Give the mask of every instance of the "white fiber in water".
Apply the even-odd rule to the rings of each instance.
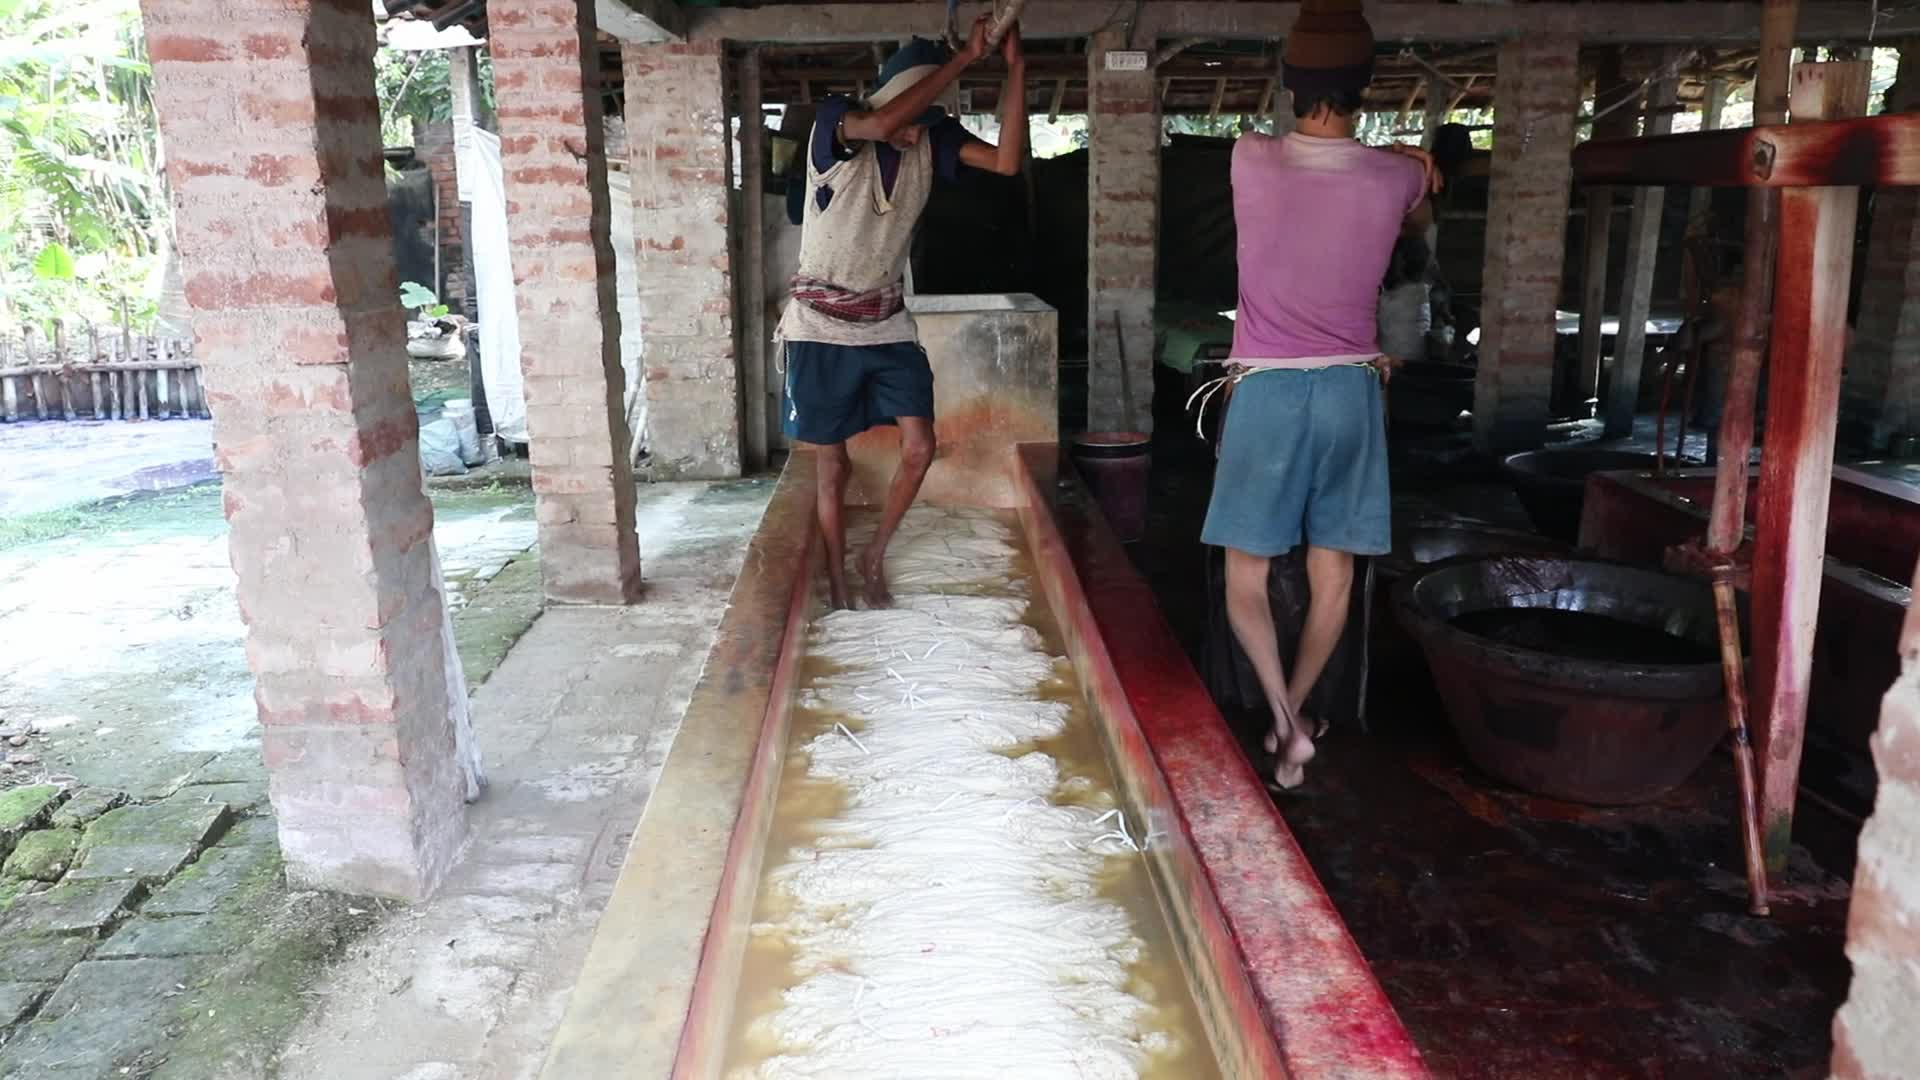
[[[809,652],[834,668],[811,682],[801,699],[812,710],[845,718],[804,746],[810,777],[840,782],[847,791],[846,807],[769,875],[788,903],[780,920],[754,929],[788,939],[801,980],[758,1029],[778,1050],[744,1074],[765,1079],[924,1080],[999,1077],[1132,1080],[1169,1038],[1155,1028],[1149,1005],[1128,991],[1129,971],[1142,949],[1125,909],[1098,895],[1098,882],[1111,859],[1131,857],[1137,838],[1112,811],[1051,802],[1061,784],[1056,763],[1031,744],[1062,733],[1069,709],[1037,693],[1060,670],[1034,630],[1021,622],[1028,601],[1015,583],[1013,533],[990,517],[916,509],[896,537],[887,562],[898,605],[891,610],[830,613],[811,627]]]

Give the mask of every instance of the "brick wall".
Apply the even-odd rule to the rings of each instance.
[[[1152,431],[1155,278],[1162,128],[1158,84],[1153,72],[1107,72],[1105,53],[1127,47],[1124,33],[1107,30],[1094,36],[1089,48],[1089,311],[1088,334],[1090,430]],[[1133,402],[1131,415],[1124,409],[1121,378],[1122,342]],[[1152,50],[1154,36],[1136,32],[1137,47]]]
[[[419,127],[415,141],[415,154],[429,171],[436,192],[441,280],[433,285],[441,300],[457,313],[465,311],[467,298],[465,256],[461,230],[461,215],[455,147],[450,123],[440,122]]]
[[[726,100],[726,57],[719,42],[624,46],[626,125],[629,141],[647,408],[651,476],[662,479],[725,478],[741,474],[741,411],[735,328],[730,236],[731,138]]]
[[[569,0],[495,0],[488,12],[521,344],[521,357],[543,574],[548,598],[564,602],[627,603],[638,598],[640,571],[618,320],[593,9]]]
[[[1883,451],[1890,438],[1904,434],[1920,434],[1920,257],[1920,188],[1880,188],[1873,197],[1871,230],[1864,264],[1854,347],[1850,352],[1843,381],[1842,421],[1849,439]],[[1887,111],[1920,111],[1920,40],[1903,44],[1898,79],[1888,95]]]
[[[195,343],[213,417],[231,549],[280,837],[290,879],[301,885],[403,897],[422,897],[438,884],[463,834],[465,779],[456,760],[443,653],[441,596],[433,587],[431,506],[423,495],[388,214],[373,75],[374,29],[363,3],[337,0],[249,8],[243,19],[213,0],[147,0],[142,4]]]
[[[1891,1080],[1912,1075],[1920,1056],[1920,1024],[1914,1023],[1920,1006],[1920,609],[1911,610],[1900,641],[1904,672],[1885,696],[1879,729],[1872,741],[1879,782],[1874,813],[1866,823],[1859,840],[1846,949],[1854,973],[1849,997],[1834,1021],[1834,1051],[1830,1071],[1839,1080]]]
[[[1559,298],[1570,186],[1573,121],[1581,106],[1577,40],[1567,36],[1533,35],[1500,44],[1497,65],[1498,96],[1495,112],[1479,364],[1474,405],[1476,445],[1485,452],[1529,448],[1540,443],[1548,416],[1554,369],[1555,313]]]

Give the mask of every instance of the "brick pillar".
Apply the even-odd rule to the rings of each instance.
[[[736,346],[730,236],[731,140],[726,103],[726,56],[721,42],[623,46],[644,370],[648,400],[648,441],[653,476],[663,479],[735,478],[741,474],[741,404]]]
[[[1909,612],[1901,642],[1903,673],[1884,697],[1880,725],[1872,743],[1879,780],[1875,808],[1860,834],[1845,950],[1854,970],[1849,998],[1834,1020],[1831,1074],[1839,1080],[1909,1076],[1920,1057],[1920,1025],[1915,1025],[1915,1003],[1920,1001],[1920,608]]]
[[[1155,281],[1162,126],[1157,79],[1152,71],[1107,71],[1106,53],[1127,48],[1125,33],[1105,30],[1093,37],[1089,49],[1089,224],[1088,405],[1090,430],[1152,431]],[[1124,354],[1133,404],[1131,415],[1124,409],[1120,366]],[[1137,49],[1152,50],[1154,37],[1136,31]]]
[[[568,0],[497,0],[488,10],[521,344],[521,356],[542,565],[547,597],[560,602],[623,604],[638,599],[640,574],[617,304],[593,6]]]
[[[454,140],[450,125],[441,121],[423,126],[415,144],[416,155],[428,169],[434,187],[438,208],[436,221],[441,279],[432,285],[441,300],[457,313],[464,311],[467,297],[464,247],[461,230],[461,205]]]
[[[423,494],[387,205],[373,74],[374,28],[363,2],[293,0],[236,12],[212,0],[145,0],[143,14],[176,214],[176,232],[224,483],[224,505],[274,808],[289,878],[298,885],[405,898],[424,898],[441,879],[463,838],[465,778],[457,762],[431,553],[432,508]]]
[[[1529,448],[1540,444],[1548,417],[1555,361],[1555,312],[1559,299],[1571,177],[1571,151],[1575,116],[1581,110],[1577,39],[1560,35],[1528,35],[1499,45],[1479,364],[1474,405],[1476,446],[1485,453]]]
[[[1885,450],[1891,437],[1920,433],[1920,187],[1880,188],[1873,194],[1871,227],[1863,275],[1855,338],[1844,379],[1843,420],[1849,440],[1865,442],[1876,450]],[[1886,102],[1888,112],[1920,111],[1920,39],[1903,44],[1898,76]]]

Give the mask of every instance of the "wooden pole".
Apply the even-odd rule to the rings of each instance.
[[[1439,128],[1447,122],[1448,89],[1447,83],[1436,75],[1431,75],[1425,80],[1424,121],[1422,147],[1431,151]]]
[[[1726,380],[1721,422],[1711,451],[1718,461],[1707,548],[1711,554],[1730,558],[1744,537],[1748,463],[1753,441],[1754,414],[1760,364],[1766,353],[1778,230],[1779,196],[1777,189],[1750,189],[1744,248],[1743,284]],[[1766,0],[1762,15],[1762,40],[1753,90],[1755,127],[1786,122],[1791,58],[1798,10],[1797,0]]]
[[[1586,192],[1585,263],[1583,277],[1583,296],[1580,314],[1580,359],[1575,393],[1576,405],[1590,399],[1597,401],[1610,268],[1611,225],[1615,200],[1615,189],[1608,186],[1590,186]],[[1600,52],[1595,80],[1596,109],[1617,101],[1629,91],[1622,70],[1622,49],[1612,48]],[[1629,109],[1619,107],[1593,123],[1594,139],[1632,135],[1633,115]],[[1583,407],[1575,410],[1585,416]]]
[[[29,376],[29,385],[33,395],[36,418],[43,421],[47,419],[47,396],[42,375],[37,372]],[[27,364],[31,367],[36,365],[38,360],[34,330],[31,324],[23,327],[24,352]]]
[[[1769,868],[1783,869],[1789,855],[1821,589],[1859,191],[1850,187],[1788,188],[1781,193],[1779,244],[1773,311],[1766,439],[1756,497],[1752,605],[1755,701],[1762,719],[1756,738],[1761,780],[1760,808]],[[1850,61],[1803,66],[1794,73],[1793,114],[1797,118],[1834,119],[1865,112],[1870,62]]]
[[[1727,78],[1713,78],[1708,82],[1702,104],[1701,131],[1719,130],[1730,86]],[[1689,235],[1709,236],[1710,232],[1713,189],[1700,185],[1692,190],[1689,200]]]
[[[97,367],[89,370],[90,385],[92,394],[92,409],[95,420],[109,419],[104,392],[104,377]],[[86,360],[88,364],[97,364],[100,350],[100,341],[97,323],[89,321],[87,325],[87,353]]]
[[[54,378],[60,394],[61,412],[63,419],[70,421],[76,420],[76,416],[70,379],[66,366],[69,360],[63,319],[56,319],[54,323],[53,338],[53,353],[56,370]]]
[[[1610,378],[1604,431],[1607,437],[1627,437],[1633,432],[1645,355],[1646,326],[1650,311],[1653,281],[1657,270],[1666,189],[1659,187],[1635,187],[1627,241],[1625,274],[1620,293],[1620,314]],[[1645,136],[1670,134],[1673,116],[1669,108],[1677,97],[1677,79],[1669,75],[1647,86]],[[1675,49],[1662,50],[1658,62],[1664,66],[1673,61]]]
[[[769,452],[769,417],[777,414],[777,407],[770,403],[769,388],[778,385],[769,375],[764,243],[764,179],[767,168],[765,124],[762,102],[762,57],[758,49],[750,49],[739,65],[739,83],[741,126],[742,186],[740,304],[742,345],[741,356],[745,468],[751,472],[767,468]]]
[[[12,356],[12,344],[10,339],[0,335],[0,417],[7,422],[17,422],[19,413],[18,389],[15,377],[7,372],[11,366]]]

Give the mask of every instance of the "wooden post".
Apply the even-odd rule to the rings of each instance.
[[[739,218],[741,270],[738,276],[741,346],[739,353],[743,402],[743,471],[752,472],[767,468],[769,451],[769,415],[777,415],[777,406],[770,405],[769,388],[779,384],[769,376],[764,244],[764,179],[767,167],[762,85],[763,69],[760,51],[751,48],[739,64],[740,145],[742,160],[742,212]]]
[[[1714,77],[1707,84],[1702,105],[1701,130],[1718,130],[1721,126],[1723,112],[1729,89],[1728,79]],[[1710,236],[1713,188],[1697,185],[1690,194],[1688,235]]]
[[[1429,75],[1425,81],[1424,124],[1421,146],[1431,151],[1439,127],[1446,123],[1448,98],[1447,84],[1437,75]]]
[[[1666,189],[1640,185],[1634,191],[1627,243],[1625,272],[1620,293],[1620,312],[1609,385],[1604,433],[1608,437],[1623,437],[1632,435],[1645,356],[1646,326],[1650,311],[1653,281],[1657,268]],[[1673,115],[1670,108],[1677,98],[1677,78],[1669,76],[1650,84],[1646,93],[1646,116],[1643,134],[1651,136],[1671,133]],[[1673,61],[1674,49],[1664,49],[1656,62],[1664,65]]]
[[[12,344],[10,339],[0,335],[0,418],[8,422],[18,421],[18,391],[15,377],[5,373],[11,367],[12,357]]]
[[[1586,415],[1580,406],[1586,399],[1597,399],[1609,281],[1611,225],[1615,201],[1615,188],[1608,186],[1590,186],[1586,192],[1585,262],[1582,281],[1583,295],[1580,313],[1580,360],[1574,396],[1577,414]],[[1612,47],[1600,53],[1595,79],[1595,109],[1600,110],[1618,101],[1630,91],[1622,72],[1622,50]],[[1634,114],[1624,105],[1595,120],[1591,137],[1597,139],[1632,135]]]
[[[1761,815],[1769,868],[1784,869],[1789,854],[1822,579],[1859,189],[1847,187],[1785,188],[1781,196],[1778,261],[1775,285],[1766,437],[1755,507],[1756,536],[1752,572],[1753,699],[1760,718],[1756,741],[1761,774]],[[1803,65],[1793,73],[1793,115],[1799,119],[1833,119],[1865,112],[1870,63],[1852,61]]]
[[[1744,537],[1749,457],[1753,441],[1754,413],[1760,364],[1766,353],[1778,229],[1779,197],[1776,189],[1758,188],[1748,191],[1742,289],[1723,396],[1721,422],[1709,452],[1717,457],[1716,483],[1709,524],[1708,549],[1712,554],[1730,558]],[[1777,125],[1786,122],[1791,59],[1798,13],[1798,0],[1764,0],[1759,56],[1752,94],[1754,126]]]
[[[42,376],[35,369],[28,377],[34,403],[36,418],[40,420],[47,420],[46,392]],[[38,353],[35,346],[34,329],[30,324],[23,327],[23,345],[26,362],[29,368],[38,369]]]
[[[63,319],[56,319],[54,323],[53,342],[53,363],[57,369],[53,377],[59,389],[62,417],[68,421],[76,420],[76,414],[67,366],[70,359],[67,353],[66,337]]]
[[[92,410],[95,419],[108,419],[104,391],[104,374],[96,368],[90,371],[90,384],[92,395]],[[87,348],[86,359],[88,364],[98,364],[100,359],[100,342],[97,324],[89,321],[87,325]]]

